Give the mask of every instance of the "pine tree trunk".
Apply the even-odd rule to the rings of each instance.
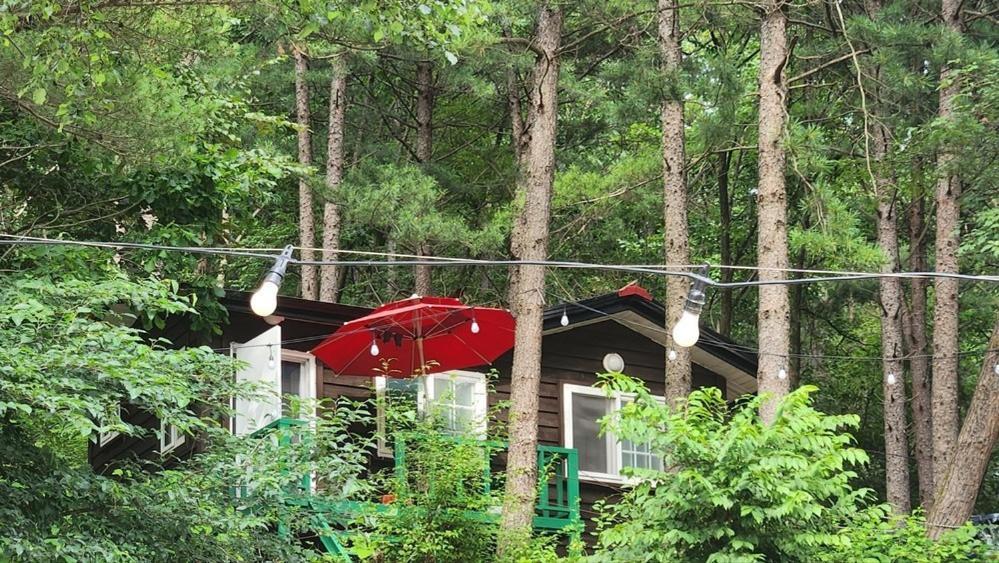
[[[309,94],[307,79],[308,63],[307,56],[295,46],[294,50],[295,66],[295,90],[297,123],[299,127],[298,134],[298,160],[301,165],[311,168],[312,158],[310,123]],[[301,177],[299,181],[299,234],[301,250],[300,255],[302,260],[314,260],[315,256],[312,248],[315,244],[315,236],[312,189],[306,177]],[[305,299],[315,300],[317,296],[316,267],[304,264],[301,268],[301,296]]]
[[[927,354],[926,316],[927,312],[927,280],[913,277],[910,282],[911,298],[906,331],[907,335],[912,389],[911,398],[912,421],[915,437],[915,455],[919,481],[920,504],[928,512],[932,506],[934,491],[933,440],[931,409],[929,360]],[[909,244],[910,248],[909,267],[912,272],[926,272],[925,216],[924,195],[920,192],[914,196],[909,212]]]
[[[330,83],[330,92],[327,155],[325,185],[327,190],[323,216],[323,261],[337,260],[340,244],[341,218],[339,206],[337,202],[344,169],[344,135],[346,100],[347,72],[344,54],[332,59],[332,75]],[[340,277],[337,266],[325,265],[320,268],[320,300],[333,303],[338,297]]]
[[[759,278],[761,282],[785,280],[788,266],[785,171],[786,157],[784,146],[786,123],[786,103],[787,87],[784,71],[788,56],[786,32],[787,18],[781,7],[783,3],[769,2],[761,24],[761,42],[759,78],[759,123],[758,250]],[[787,285],[761,285],[759,291],[758,332],[758,347],[763,352],[759,357],[757,378],[759,394],[770,394],[772,398],[761,405],[761,416],[768,424],[774,420],[777,401],[789,392],[787,362],[790,350],[789,325],[789,299]]]
[[[999,439],[999,357],[999,320],[997,318],[979,376],[979,380],[958,439],[953,458],[944,471],[937,471],[939,482],[933,505],[927,520],[928,534],[933,538],[937,538],[943,533],[968,521],[972,513],[989,461]]]
[[[422,166],[427,167],[432,159],[433,134],[432,121],[434,94],[432,66],[430,61],[419,61],[417,65],[417,73],[416,77],[417,93],[416,115],[417,121],[417,144],[416,151],[418,160]],[[432,295],[431,266],[417,265],[414,270],[415,286],[415,293],[422,296]],[[428,241],[424,240],[417,244],[416,252],[418,256],[424,256],[433,253]]]
[[[684,139],[684,108],[680,80],[682,52],[680,48],[679,9],[677,0],[658,0],[658,29],[662,71],[668,84],[661,107],[662,145],[664,186],[664,253],[667,266],[689,263],[689,240],[687,228],[687,196]],[[678,403],[691,393],[691,372],[690,349],[671,344],[670,348],[676,353],[675,359],[670,360],[667,352],[665,376],[665,395],[668,402]],[[671,330],[682,315],[690,282],[684,277],[669,276],[667,280],[665,325],[667,332]]]
[[[879,279],[879,285],[883,383],[883,406],[887,500],[895,515],[908,514],[911,509],[909,483],[908,444],[906,426],[906,401],[903,360],[905,343],[903,325],[906,314],[901,278],[886,278]],[[896,273],[900,271],[898,233],[897,188],[885,161],[890,153],[890,134],[881,94],[883,81],[880,67],[873,63],[867,70],[873,78],[868,91],[870,114],[865,114],[865,143],[868,169],[877,204],[877,242],[884,256],[881,273]],[[881,10],[880,0],[866,0],[865,6],[873,19]],[[864,80],[861,74],[857,81]]]
[[[885,455],[887,499],[895,514],[907,514],[911,508],[909,490],[908,447],[906,428],[906,409],[903,359],[904,355],[902,321],[904,314],[904,305],[901,280],[897,278],[881,278],[880,283],[882,357],[884,406]],[[886,259],[880,271],[890,273],[899,272],[896,195],[891,180],[885,177],[883,170],[879,170],[876,177],[878,206],[878,243]],[[875,126],[875,159],[880,162],[886,154],[887,136],[881,126]]]
[[[499,542],[500,555],[531,535],[538,474],[536,455],[538,410],[545,283],[545,267],[532,265],[519,267],[518,290],[511,304],[511,309],[517,320],[512,368],[511,403],[509,417],[509,449],[505,493]],[[557,5],[542,4],[539,8],[536,37],[534,41],[538,54],[532,76],[526,148],[523,158],[524,168],[520,178],[523,201],[516,218],[521,236],[514,244],[515,258],[523,260],[543,260],[547,258],[548,234],[551,196],[555,165],[555,151],[557,111],[558,55],[563,14]]]
[[[720,221],[719,228],[720,258],[722,265],[732,265],[731,236],[731,200],[729,192],[730,151],[724,151],[719,154],[717,177],[719,200]],[[733,296],[731,290],[722,290],[720,298],[720,309],[719,332],[726,337],[730,336],[733,313]],[[732,281],[732,270],[728,268],[722,268],[720,272],[721,283],[728,283]]]
[[[958,374],[958,280],[937,277],[934,282],[935,292],[932,376],[932,408],[934,443],[934,467],[941,468],[947,466],[952,455],[959,429],[958,396],[959,379]],[[937,159],[936,214],[936,271],[958,273],[960,180],[952,166],[954,155],[945,148],[940,151]],[[941,121],[953,121],[959,85],[951,69],[944,67],[940,79],[944,86],[940,89],[938,115]],[[950,33],[960,33],[960,0],[942,0],[942,18]]]

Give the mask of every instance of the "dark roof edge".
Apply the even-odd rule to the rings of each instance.
[[[371,308],[317,301],[280,295],[278,299],[278,305],[273,315],[288,319],[311,322],[322,324],[336,325],[370,314]],[[252,314],[249,303],[252,292],[237,290],[226,290],[225,296],[220,299],[221,304],[225,306],[228,311],[233,311]]]
[[[659,326],[665,326],[665,310],[662,304],[653,300],[649,300],[638,294],[621,295],[617,292],[597,296],[574,303],[559,304],[546,310],[544,314],[544,330],[560,328],[560,321],[563,311],[569,316],[570,323],[591,320],[627,310],[631,310]],[[702,337],[696,346],[701,349],[749,374],[755,378],[757,371],[757,354],[741,350],[742,345],[702,324],[700,328]]]

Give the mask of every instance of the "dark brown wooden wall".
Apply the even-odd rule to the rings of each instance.
[[[562,422],[562,385],[567,383],[588,386],[597,383],[597,373],[603,372],[602,362],[605,354],[613,352],[621,355],[626,364],[625,373],[642,380],[653,394],[662,395],[664,391],[665,352],[660,345],[616,322],[610,320],[544,336],[542,356],[542,379],[539,400],[539,443],[561,447],[565,443]],[[362,401],[374,395],[372,378],[337,376],[325,369],[321,396],[332,398],[343,396]],[[621,491],[619,486],[596,482],[581,482],[581,511],[588,529],[592,531],[593,504],[600,499],[612,499]],[[489,394],[489,403],[491,407],[510,398],[512,352],[508,353],[492,365],[473,369],[481,370],[496,369],[498,375],[493,392]],[[724,377],[695,364],[694,369],[694,387],[716,386],[725,391]]]
[[[626,363],[625,373],[643,380],[653,394],[664,394],[664,348],[651,340],[611,320],[546,335],[543,344],[542,379],[539,400],[539,441],[543,444],[559,446],[564,444],[562,425],[562,384],[588,385],[596,383],[604,355],[613,352],[621,355]],[[272,326],[248,312],[230,311],[230,321],[223,334],[209,339],[188,330],[189,323],[180,320],[170,323],[161,334],[179,346],[207,344],[225,353],[231,343],[248,341]],[[160,462],[157,437],[139,439],[120,436],[103,449],[91,445],[90,457],[92,465],[100,470],[108,468],[114,459],[135,458]],[[319,398],[347,397],[356,400],[365,400],[374,396],[373,378],[366,377],[337,376],[325,368],[317,381]],[[342,320],[327,322],[288,318],[282,324],[282,340],[311,339],[285,345],[289,349],[308,351],[340,326]],[[592,530],[593,503],[604,498],[614,499],[620,487],[598,482],[581,482],[581,509],[588,529]],[[497,369],[498,375],[493,392],[489,396],[490,407],[510,398],[510,371],[512,353],[508,353],[491,366],[482,366],[479,370]],[[725,378],[695,364],[693,373],[695,387],[715,386],[725,389]],[[152,429],[159,423],[148,413],[132,412],[126,408],[126,420]],[[185,444],[172,453],[179,457],[189,455],[195,441],[189,438]],[[387,460],[372,459],[372,468],[383,467]]]

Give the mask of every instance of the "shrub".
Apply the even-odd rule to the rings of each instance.
[[[974,537],[978,530],[970,524],[948,532],[935,541],[928,539],[923,513],[918,513],[904,518],[891,518],[888,505],[873,506],[857,515],[841,533],[841,542],[830,549],[818,550],[813,554],[811,560],[817,562],[839,563],[845,561],[854,561],[860,563],[942,563],[989,560],[987,547]]]
[[[655,398],[637,381],[621,375],[608,375],[604,381],[607,388],[636,395],[636,400],[603,422],[605,431],[638,443],[649,443],[651,450],[662,458],[665,470],[632,470],[636,484],[627,490],[618,504],[601,506],[597,560],[722,562],[806,560],[821,549],[838,549],[846,540],[838,531],[857,514],[870,491],[850,486],[855,474],[850,468],[867,462],[866,453],[851,446],[853,438],[843,430],[857,425],[856,415],[830,416],[811,408],[812,387],[802,387],[781,400],[775,424],[765,425],[758,416],[759,397],[730,407],[715,387],[692,392],[684,409],[670,409]]]

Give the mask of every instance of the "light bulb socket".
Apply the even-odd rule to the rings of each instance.
[[[261,285],[267,282],[270,282],[280,287],[286,272],[288,264],[291,258],[294,249],[292,245],[288,245],[276,259],[274,264],[261,280]]]
[[[706,301],[706,297],[705,290],[708,282],[704,279],[694,278],[688,293],[684,307],[684,311],[688,312],[695,315],[699,315]],[[705,264],[699,269],[698,274],[703,278],[707,278],[709,271],[709,265]]]

